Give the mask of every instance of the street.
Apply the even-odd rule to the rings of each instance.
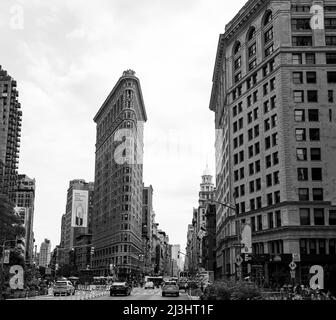
[[[100,291],[98,290],[92,291],[76,290],[75,295],[65,296],[54,296],[50,291],[48,295],[32,297],[16,299],[10,299],[13,300],[189,300],[187,292],[181,291],[179,297],[172,296],[162,297],[161,288],[150,289],[138,288],[133,288],[130,296],[119,295],[110,297],[109,291]]]

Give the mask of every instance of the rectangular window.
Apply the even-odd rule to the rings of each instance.
[[[257,179],[256,180],[256,189],[257,191],[261,190],[261,179],[259,178]]]
[[[270,194],[267,194],[267,205],[270,206],[273,204],[273,197],[272,193],[268,193]]]
[[[316,239],[309,239],[309,242],[310,254],[317,254],[316,243]]]
[[[270,130],[270,119],[269,118],[265,120],[264,121],[264,130],[265,132],[269,130]]]
[[[335,254],[336,252],[336,239],[329,239],[329,254]]]
[[[311,168],[312,180],[315,181],[321,181],[322,179],[322,168]]]
[[[265,148],[266,150],[270,148],[271,146],[271,138],[270,137],[266,137],[265,140]]]
[[[254,109],[253,112],[254,116],[254,120],[257,120],[258,118],[258,107]]]
[[[273,229],[274,228],[273,213],[274,212],[269,212],[268,215],[268,227],[269,229]]]
[[[316,128],[310,128],[309,131],[310,141],[319,141],[320,139],[320,129]]]
[[[303,82],[303,73],[301,72],[293,72],[292,75],[292,79],[294,84],[302,84]]]
[[[259,136],[259,125],[255,125],[257,126],[254,126],[254,136],[257,137]]]
[[[301,208],[299,209],[300,219],[300,225],[310,225],[310,209],[308,208]]]
[[[274,185],[275,185],[280,183],[279,178],[279,171],[277,171],[273,173],[273,179]]]
[[[271,155],[267,155],[269,156],[266,156],[265,160],[266,164],[266,168],[272,167],[271,166],[272,164],[271,159]]]
[[[299,201],[309,201],[309,189],[307,188],[299,188],[298,191]]]
[[[235,82],[237,82],[241,80],[242,76],[241,72],[240,72],[236,74],[234,78]]]
[[[297,168],[297,173],[298,181],[307,181],[308,179],[308,168]]]
[[[254,191],[254,181],[250,181],[249,183],[249,187],[250,193],[253,193]]]
[[[262,206],[262,201],[260,196],[256,198],[256,203],[257,209],[260,209]]]
[[[280,203],[280,191],[276,191],[275,193],[274,191],[274,200],[275,204]]]
[[[282,223],[281,222],[281,211],[279,210],[277,211],[275,211],[276,223],[276,227],[281,227]]]
[[[316,122],[319,121],[319,113],[318,109],[309,109],[308,112],[308,120],[312,122]]]
[[[306,139],[306,129],[302,128],[297,128],[299,129],[295,129],[295,133],[296,141],[305,141]]]
[[[239,137],[239,146],[243,145],[244,141],[243,139],[243,135],[242,133]]]
[[[269,56],[270,55],[274,52],[274,44],[272,44],[272,45],[265,49],[265,57]]]
[[[314,224],[317,225],[323,225],[325,224],[324,217],[324,209],[322,208],[315,208],[314,211]]]
[[[241,57],[237,57],[239,58],[235,59],[234,65],[234,69],[236,70],[240,68],[241,66]]]
[[[302,18],[298,19],[292,19],[292,29],[296,31],[297,30],[310,30],[310,19],[308,18]]]
[[[269,104],[269,100],[268,100],[263,103],[264,111],[265,114],[269,112],[270,109]]]
[[[336,64],[336,52],[328,52],[330,53],[326,53],[326,63],[329,64]]]
[[[329,210],[329,225],[336,225],[336,210]]]
[[[277,114],[273,115],[271,118],[271,122],[272,128],[276,127],[277,125]]]
[[[264,43],[266,44],[272,40],[273,38],[273,27],[270,28],[270,29],[265,32],[264,37]]]
[[[265,83],[263,86],[263,94],[266,95],[268,94],[268,83]]]
[[[250,202],[250,210],[255,210],[255,199],[251,199]]]
[[[251,70],[255,68],[257,64],[257,63],[256,59],[254,59],[250,62],[249,63],[249,70]]]
[[[321,159],[321,149],[319,148],[312,148],[310,149],[311,159],[313,161],[320,161]]]
[[[249,175],[253,175],[254,173],[254,165],[255,164],[251,163],[249,165]]]
[[[302,64],[302,54],[300,53],[293,53],[292,56],[292,63],[296,65],[301,64]]]
[[[319,250],[319,254],[325,254],[326,252],[325,243],[325,239],[318,239]]]
[[[261,169],[260,160],[257,160],[255,163],[255,171],[256,173],[260,172]]]
[[[258,231],[262,230],[262,217],[263,216],[259,215],[257,216],[258,230]]]
[[[279,162],[278,152],[274,152],[276,153],[273,153],[273,165],[277,165]]]
[[[251,45],[248,50],[248,54],[249,58],[253,57],[256,53],[256,43],[255,43]]]
[[[306,72],[306,79],[307,83],[316,83],[316,72]]]
[[[256,103],[258,99],[258,91],[254,91],[256,92],[253,92],[253,103]]]
[[[254,146],[255,148],[255,155],[259,154],[260,152],[260,144],[258,141],[257,144],[256,142]]]
[[[244,160],[244,151],[243,150],[239,152],[239,162],[243,162]]]
[[[252,128],[248,130],[248,141],[252,140],[253,138],[253,132]]]
[[[308,90],[307,93],[307,101],[310,102],[318,102],[318,94],[317,90]]]
[[[336,28],[336,19],[334,18],[324,18],[324,23],[326,31],[327,30],[335,30]]]
[[[321,188],[313,188],[313,200],[316,201],[323,201],[323,189]]]
[[[249,146],[248,150],[249,158],[253,157],[253,145],[251,146]]]
[[[292,45],[295,46],[312,46],[312,37],[310,36],[293,36],[292,39]]]
[[[308,252],[307,244],[307,240],[305,239],[300,239],[300,253],[303,254],[307,254]]]
[[[256,231],[255,217],[251,217],[251,226],[252,232]]]
[[[325,37],[326,45],[329,46],[336,46],[336,36],[327,36]]]
[[[315,58],[315,53],[307,53],[305,54],[306,60],[306,64],[309,64],[314,65],[316,63]]]
[[[278,135],[279,134],[276,133],[272,134],[272,145],[273,147],[277,145],[278,145]]]
[[[272,92],[275,88],[275,78],[274,78],[270,80],[270,89]]]
[[[332,71],[334,72],[327,72],[327,79],[328,83],[336,83],[336,72]]]
[[[297,122],[304,122],[305,120],[305,110],[303,109],[298,109],[294,110],[294,120]]]
[[[306,161],[307,159],[307,149],[305,148],[297,148],[296,151],[297,160],[302,161]]]
[[[296,90],[292,93],[294,94],[293,98],[295,103],[300,103],[304,102],[304,92],[301,90]]]
[[[333,103],[334,101],[334,99],[333,90],[328,90],[328,101],[329,103]]]
[[[266,174],[266,186],[268,187],[272,186],[272,174],[268,174],[267,176]]]

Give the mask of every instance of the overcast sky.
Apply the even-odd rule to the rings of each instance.
[[[125,69],[133,69],[140,80],[148,118],[144,134],[144,183],[154,187],[154,209],[159,227],[168,233],[171,244],[181,244],[181,250],[185,250],[187,231],[187,225],[191,223],[193,207],[197,207],[201,176],[208,161],[211,172],[215,174],[214,141],[214,113],[209,110],[209,104],[213,70],[219,34],[224,32],[224,28],[244,4],[245,0],[228,1],[222,0],[116,0],[81,1],[77,0],[30,0],[24,1],[0,0],[0,64],[18,83],[19,97],[23,113],[19,171],[36,180],[34,232],[38,249],[45,237],[51,240],[52,248],[60,242],[61,216],[65,211],[66,193],[70,180],[79,178],[94,181],[95,141],[95,125],[92,119]]]

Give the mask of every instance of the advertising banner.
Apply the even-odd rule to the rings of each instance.
[[[72,209],[72,218],[71,227],[87,227],[88,204],[88,191],[86,190],[73,190]]]

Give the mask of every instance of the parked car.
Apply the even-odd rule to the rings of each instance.
[[[144,288],[147,289],[154,289],[154,283],[151,281],[147,281],[145,284]]]
[[[165,281],[162,287],[162,296],[171,295],[179,296],[179,287],[175,281],[167,281],[166,283]]]
[[[75,293],[75,289],[71,282],[67,280],[68,281],[57,281],[54,286],[53,288],[53,292],[54,296],[59,295],[65,294],[68,295],[74,295]]]
[[[123,294],[127,296],[131,294],[132,289],[130,285],[126,282],[113,282],[110,288],[110,296],[113,296],[117,294]]]

